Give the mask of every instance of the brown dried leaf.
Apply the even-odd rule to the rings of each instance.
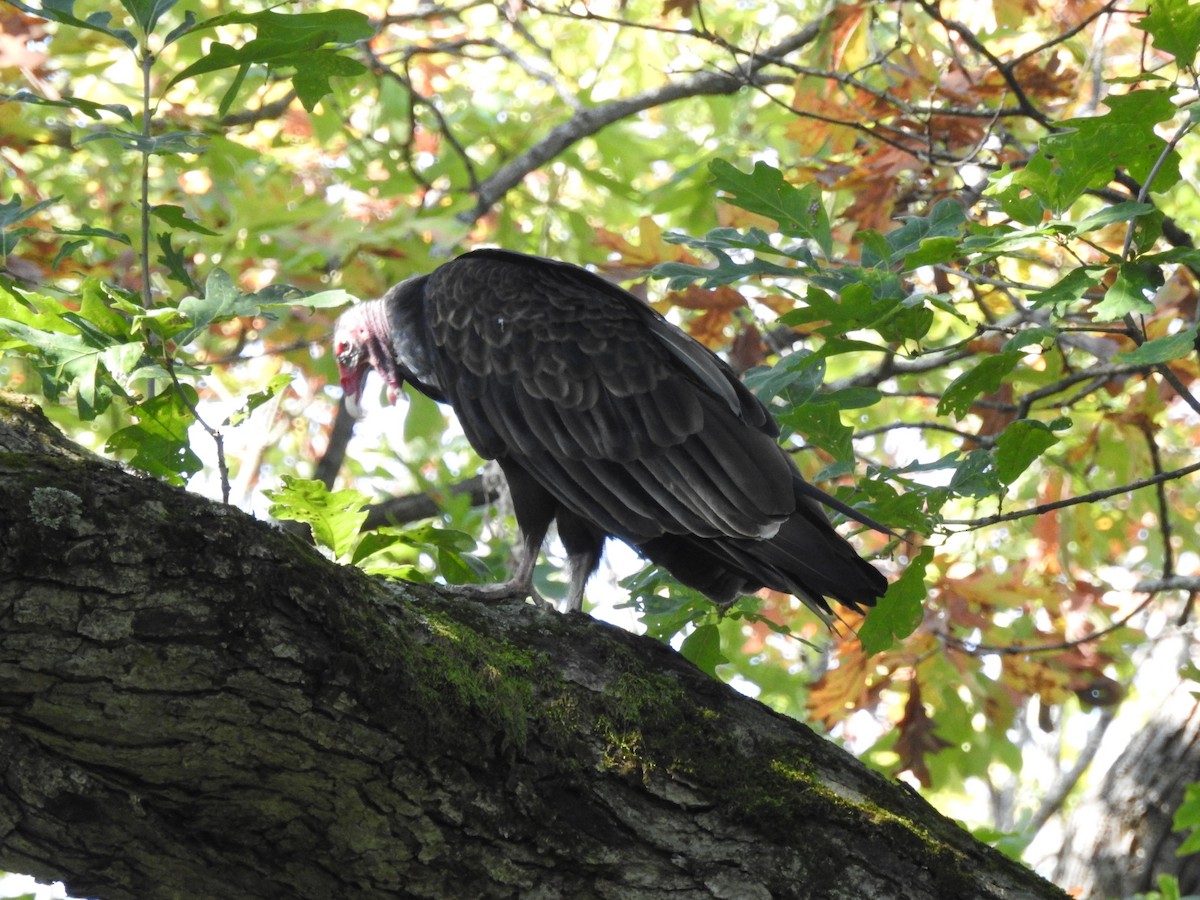
[[[828,40],[832,55],[833,68],[838,68],[847,62],[847,57],[859,55],[854,52],[862,53],[862,46],[869,26],[868,15],[872,5],[864,0],[857,3],[844,3],[834,6],[828,15],[827,26]],[[847,68],[853,68],[855,64],[849,63]]]
[[[39,80],[51,74],[45,67],[49,57],[42,49],[42,42],[46,33],[45,22],[7,5],[0,9],[0,69],[12,70],[5,77],[20,72]]]
[[[924,166],[916,156],[891,145],[875,148],[863,156],[858,165],[834,185],[834,189],[849,191],[856,199],[843,213],[843,217],[856,223],[860,229],[868,228],[883,232],[889,231],[900,184],[900,175],[905,172],[923,170]]]
[[[919,681],[915,678],[909,682],[909,695],[905,704],[903,716],[898,724],[899,733],[894,748],[899,757],[902,771],[910,771],[923,787],[928,787],[932,781],[925,757],[951,746],[949,742],[937,736],[933,719],[927,713],[921,698]]]
[[[978,435],[982,437],[999,435],[1016,417],[1016,410],[1011,408],[998,408],[998,405],[1012,406],[1014,398],[1013,387],[1009,382],[1001,385],[999,390],[990,394],[985,394],[974,403],[972,409],[981,419]],[[969,439],[964,442],[964,449],[969,450],[979,446],[977,441]],[[988,405],[979,404],[978,400],[989,401]]]
[[[857,121],[860,113],[847,108],[847,98],[835,80],[813,76],[800,76],[794,83],[792,106],[800,115],[785,127],[785,134],[794,144],[798,155],[802,157],[814,157],[822,154],[835,156],[850,152],[854,147],[857,132],[854,128],[835,125],[836,121]]]
[[[699,0],[665,0],[662,9],[662,14],[664,18],[669,18],[673,13],[677,13],[684,18],[690,17],[695,10]]]
[[[712,348],[724,346],[728,343],[727,332],[733,321],[733,311],[747,307],[746,300],[739,292],[728,286],[721,286],[713,290],[704,289],[696,285],[692,285],[682,291],[670,292],[661,302],[653,304],[662,311],[673,306],[693,310],[705,310],[704,314],[688,322],[687,330],[695,339]]]
[[[735,371],[741,373],[761,364],[765,361],[767,354],[767,347],[756,324],[750,323],[735,335],[728,354],[728,361]]]
[[[1061,539],[1061,526],[1058,511],[1053,510],[1036,518],[1032,527],[1032,534],[1039,545],[1047,574],[1054,575],[1060,572],[1059,554]],[[1038,488],[1038,505],[1056,502],[1063,497],[1063,475],[1060,469],[1049,468]]]
[[[662,304],[694,310],[730,312],[748,306],[744,296],[733,288],[725,284],[714,289],[705,289],[693,284],[681,291],[668,292]]]
[[[1051,664],[1051,660],[1045,657],[1030,655],[1006,655],[1002,658],[1001,683],[1019,695],[1026,697],[1037,696],[1044,704],[1055,705],[1062,703],[1071,693],[1071,679],[1067,672]]]

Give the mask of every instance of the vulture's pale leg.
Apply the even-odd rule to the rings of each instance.
[[[522,553],[512,577],[504,582],[492,585],[465,586],[468,590],[462,593],[481,599],[501,599],[513,597],[529,597],[542,608],[553,609],[553,605],[540,596],[533,587],[533,575],[541,547],[554,516],[555,505],[551,495],[521,467],[508,458],[501,458],[498,462],[508,484],[514,512],[522,535]]]
[[[560,509],[557,515],[558,533],[568,554],[569,582],[566,611],[571,612],[582,611],[586,583],[599,564],[606,535],[586,520],[564,509]]]
[[[457,586],[455,590],[462,596],[483,600],[497,600],[529,597],[541,608],[553,608],[553,604],[549,603],[533,589],[533,575],[540,550],[554,516],[554,501],[547,491],[522,468],[507,458],[497,460],[507,482],[515,516],[522,535],[522,550],[512,576],[504,582],[493,584]]]
[[[582,552],[569,554],[568,558],[569,572],[569,586],[567,599],[566,612],[582,612],[585,586],[590,576],[597,566],[599,561],[599,555],[594,549]]]

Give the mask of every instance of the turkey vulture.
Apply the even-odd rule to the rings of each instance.
[[[507,480],[525,547],[513,578],[499,585],[465,586],[474,596],[532,595],[532,569],[552,520],[569,555],[569,609],[581,610],[585,583],[598,564],[605,538],[614,535],[720,605],[765,587],[795,595],[823,617],[828,614],[827,596],[855,609],[870,604],[887,589],[887,580],[832,528],[817,501],[875,529],[887,530],[806,482],[777,440],[778,427],[768,411],[724,362],[633,295],[581,267],[503,250],[483,249],[464,254],[424,276],[413,277],[391,288],[382,298],[353,306],[338,321],[333,345],[348,409],[356,416],[366,375],[372,367],[385,380],[392,400],[404,382],[454,410],[470,443],[482,457],[497,461]]]

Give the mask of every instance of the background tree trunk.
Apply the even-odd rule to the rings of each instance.
[[[1200,778],[1200,704],[1193,679],[1178,679],[1177,663],[1188,659],[1189,634],[1173,654],[1165,645],[1156,654],[1163,672],[1163,691],[1152,717],[1139,729],[1103,775],[1096,776],[1069,817],[1053,875],[1058,883],[1071,886],[1085,900],[1125,897],[1155,889],[1159,875],[1176,875],[1182,896],[1200,894],[1200,855],[1175,856],[1188,833],[1173,830],[1173,816],[1183,799],[1187,785]]]
[[[904,787],[890,783],[812,732],[702,674],[669,648],[580,616],[548,613],[520,603],[489,605],[446,599],[434,589],[389,585],[324,560],[312,548],[249,516],[91,458],[56,435],[38,411],[8,403],[0,419],[0,866],[66,882],[73,895],[118,898],[647,897],[1062,898],[1057,889],[975,840]]]

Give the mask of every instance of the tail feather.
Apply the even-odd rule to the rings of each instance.
[[[797,497],[807,497],[846,515],[847,517],[876,531],[897,538],[902,537],[890,529],[838,499],[798,477],[794,479],[796,485]]]
[[[831,610],[825,598],[832,598],[853,609],[872,606],[887,590],[887,580],[874,566],[859,557],[851,545],[832,528],[823,512],[813,500],[817,498],[862,523],[885,532],[892,533],[833,498],[795,478],[797,509],[772,538],[763,540],[728,538],[703,538],[687,535],[667,535],[637,545],[642,554],[670,571],[678,580],[700,591],[718,604],[727,604],[741,595],[766,587],[797,596],[825,619]]]
[[[852,608],[872,606],[887,589],[887,580],[875,567],[857,555],[853,548],[821,517],[820,521],[799,512],[786,522],[772,540],[756,542],[733,541],[746,569],[761,577],[766,586],[815,600],[819,606],[829,609],[821,598],[830,597]]]

